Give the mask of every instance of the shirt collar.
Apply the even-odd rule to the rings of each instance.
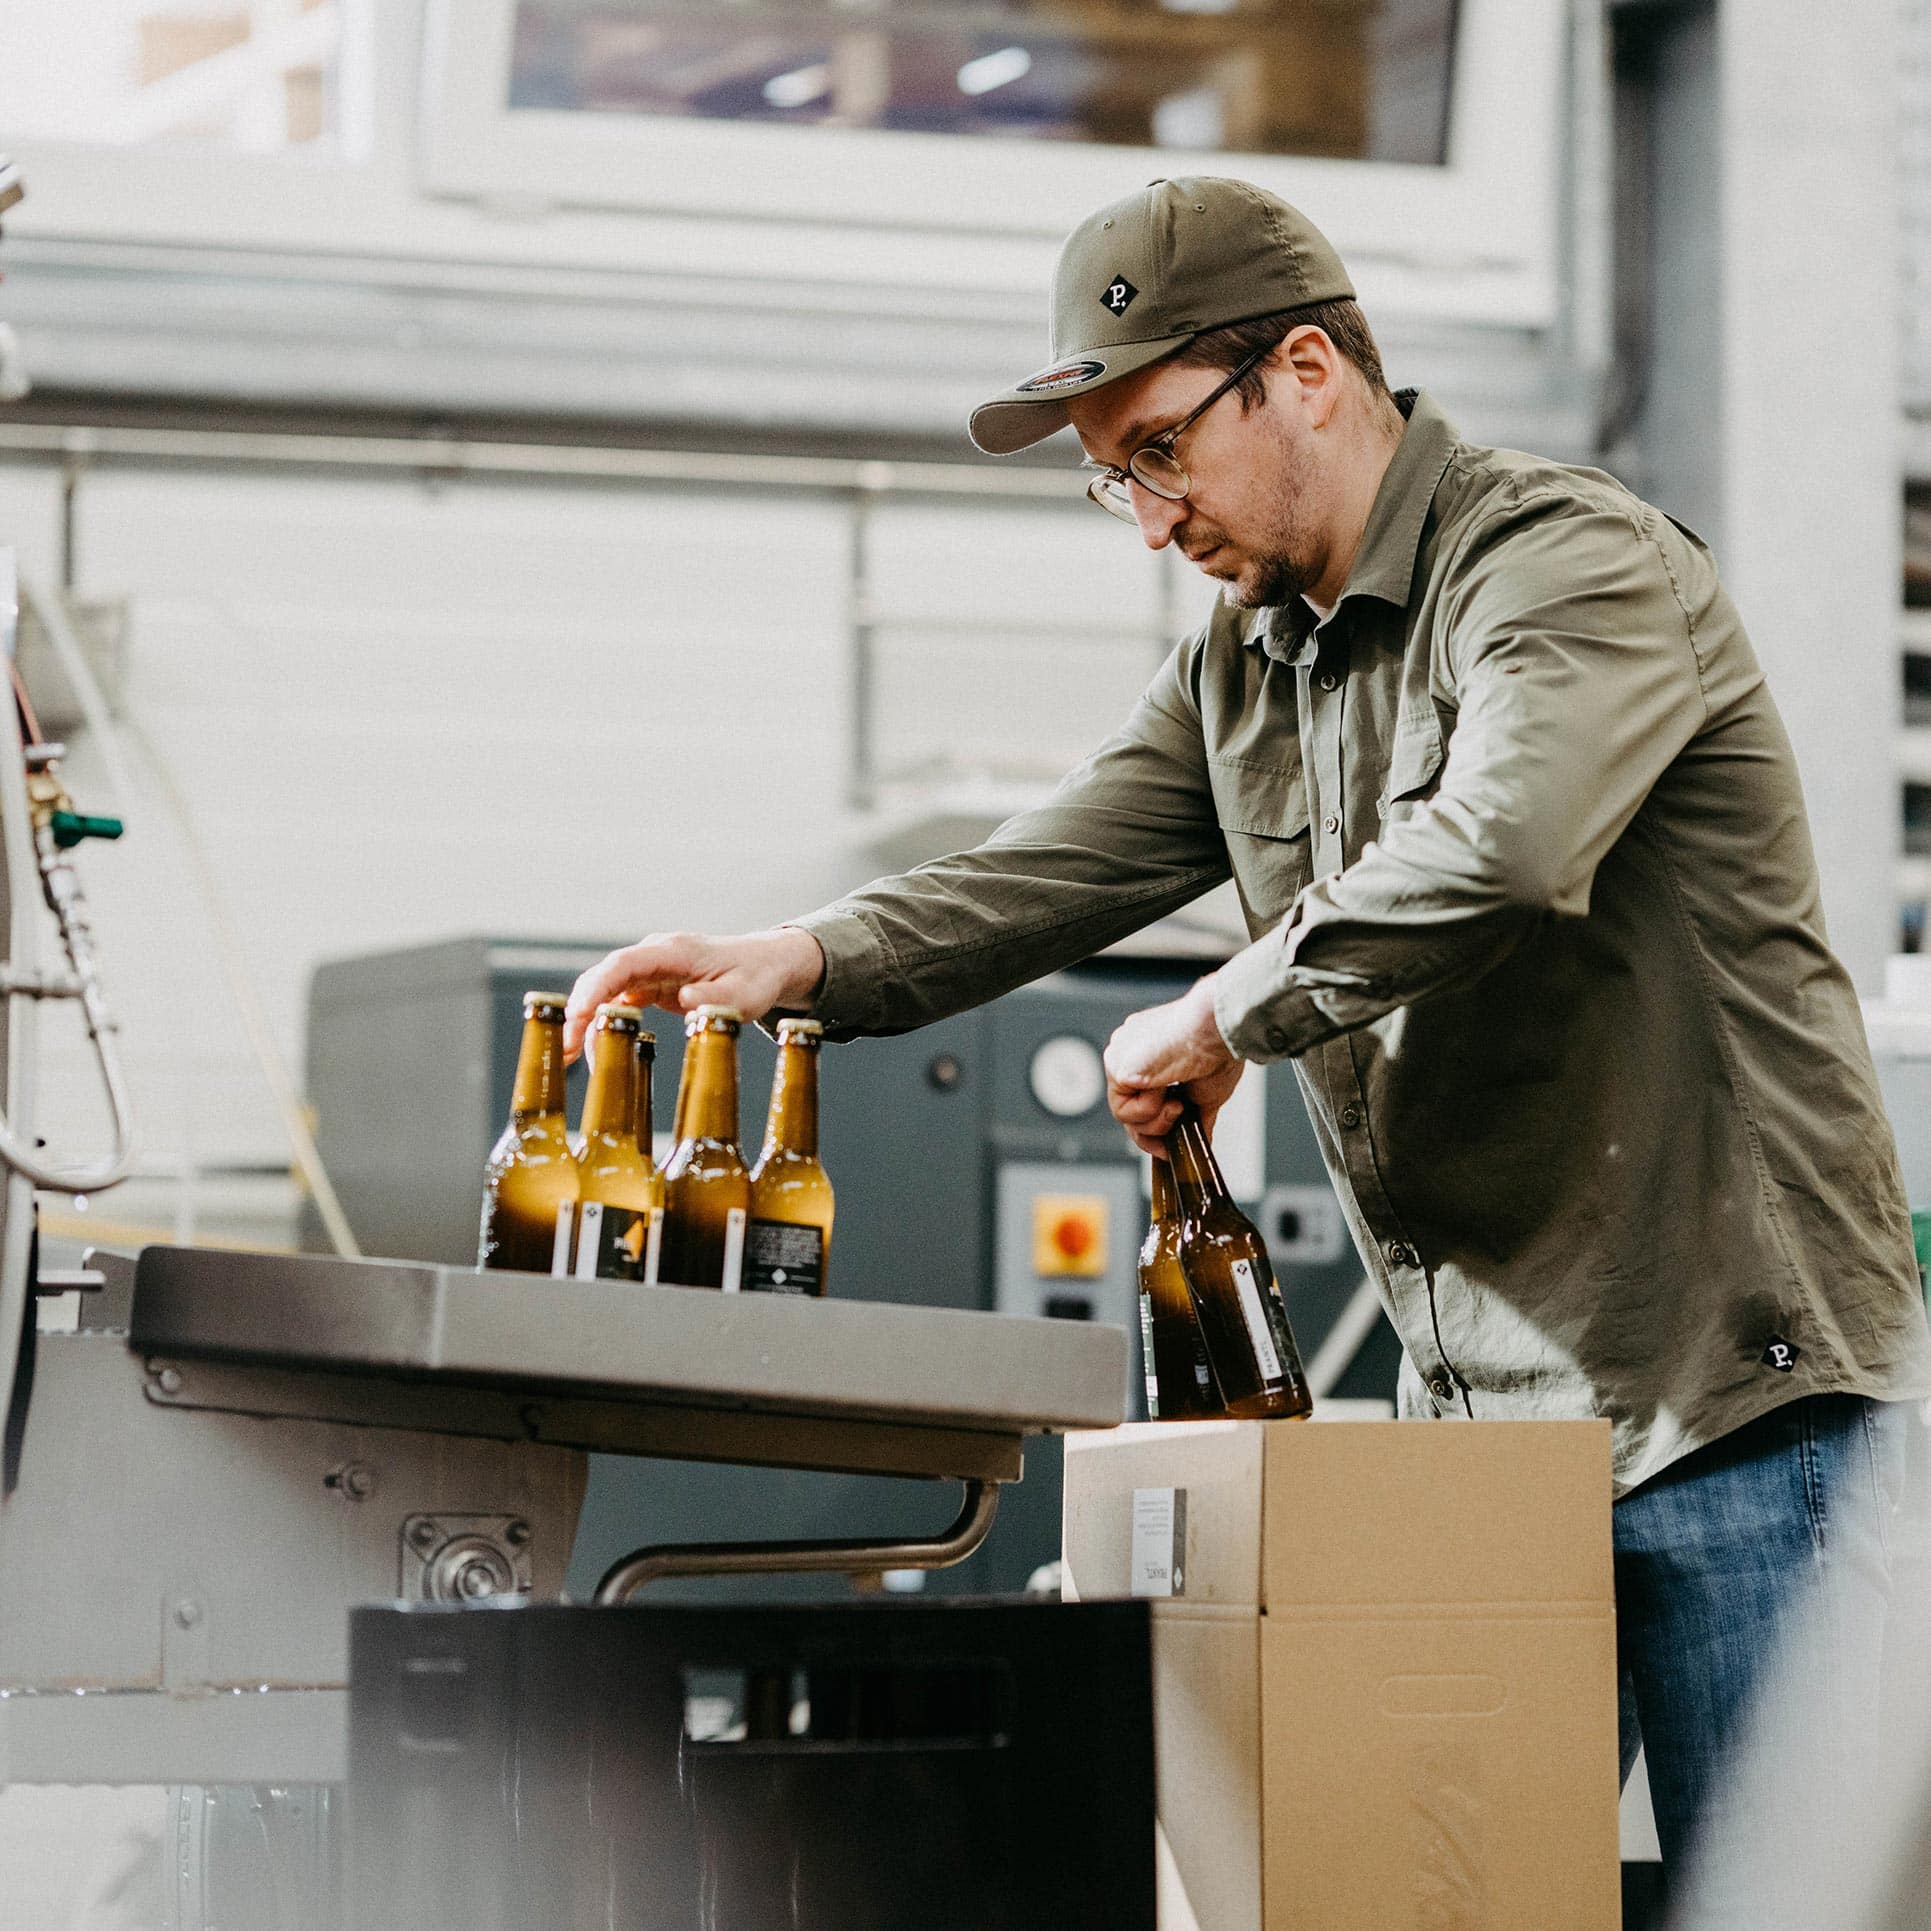
[[[1408,424],[1380,484],[1337,609],[1351,598],[1368,595],[1404,607],[1408,600],[1420,538],[1438,486],[1459,438],[1453,425],[1432,398],[1417,390],[1402,390],[1394,398]],[[1263,608],[1246,640],[1291,665],[1312,660],[1315,632],[1320,621],[1306,601],[1297,597],[1290,604]]]

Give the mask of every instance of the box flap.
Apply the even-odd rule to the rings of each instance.
[[[1265,1438],[1261,1600],[1271,1610],[1300,1606],[1491,1605],[1611,1606],[1610,1429],[1608,1422],[1240,1424]]]
[[[1259,1424],[1230,1422],[1160,1423],[1069,1433],[1065,1439],[1063,1545],[1067,1597],[1087,1600],[1129,1596],[1134,1490],[1177,1487],[1186,1491],[1186,1561],[1184,1599],[1191,1603],[1255,1606],[1260,1600],[1262,1430]]]

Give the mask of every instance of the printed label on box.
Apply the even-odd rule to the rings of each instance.
[[[1170,1598],[1185,1595],[1186,1493],[1185,1488],[1154,1488],[1133,1490],[1130,1594],[1140,1598]]]

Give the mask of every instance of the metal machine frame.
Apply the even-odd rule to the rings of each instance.
[[[595,1600],[619,1604],[660,1575],[931,1569],[964,1560],[991,1528],[1002,1484],[1020,1479],[1025,1435],[1121,1421],[1129,1340],[1119,1328],[926,1307],[709,1293],[385,1261],[151,1247],[135,1258],[94,1252],[81,1276],[33,1280],[33,1184],[45,1162],[18,1161],[0,1136],[8,1174],[0,1236],[0,1411],[11,1452],[0,1516],[0,1783],[332,1783],[345,1775],[348,1611],[361,1602],[560,1597],[591,1451],[958,1481],[966,1490],[958,1521],[938,1535],[698,1544],[637,1550],[608,1569]],[[7,1106],[14,1139],[32,1144],[32,1000],[52,990],[83,999],[117,1116],[116,1154],[91,1174],[50,1173],[63,1190],[109,1185],[128,1156],[127,1108],[72,868],[36,851],[18,718],[0,749],[0,882],[9,913]],[[35,864],[68,943],[73,988],[32,983],[36,910],[21,883]],[[85,1287],[77,1331],[37,1333],[26,1315],[34,1294]],[[13,637],[12,556],[0,551],[0,645]]]

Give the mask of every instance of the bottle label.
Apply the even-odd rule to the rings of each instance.
[[[583,1203],[579,1210],[574,1272],[577,1279],[644,1280],[653,1214],[595,1201]]]
[[[643,1277],[644,1283],[654,1285],[659,1284],[661,1255],[665,1215],[664,1210],[658,1208],[649,1210]]]
[[[1157,1374],[1153,1335],[1151,1296],[1143,1289],[1139,1298],[1143,1365],[1146,1405],[1149,1419],[1156,1420],[1160,1418]]]
[[[741,1289],[747,1215],[745,1209],[730,1209],[727,1214],[722,1259],[721,1288],[726,1292],[737,1292]]]
[[[1285,1378],[1281,1362],[1268,1321],[1260,1287],[1251,1262],[1241,1259],[1232,1262],[1231,1267],[1241,1311],[1253,1345],[1262,1382],[1270,1386],[1281,1384]]]
[[[550,1272],[556,1276],[564,1276],[570,1273],[574,1227],[576,1216],[576,1207],[574,1201],[558,1204]]]
[[[758,1218],[749,1220],[745,1238],[743,1290],[815,1296],[822,1288],[824,1236],[818,1227]]]

